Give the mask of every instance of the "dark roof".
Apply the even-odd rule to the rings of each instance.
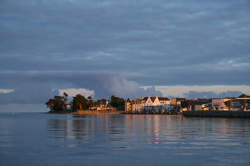
[[[211,103],[211,101],[194,101],[194,104],[200,105],[205,104]]]
[[[242,94],[237,98],[245,98],[250,97],[250,96],[247,96],[246,94]]]
[[[200,98],[194,101],[195,104],[205,104],[213,102],[212,101],[212,99],[202,98]]]
[[[150,97],[152,102],[154,102],[154,101],[156,97]],[[148,97],[144,97],[143,101],[144,100],[147,101],[148,99]]]
[[[152,102],[154,102],[156,98],[157,97],[151,97]]]
[[[187,100],[184,98],[176,98],[176,100],[180,101],[181,100]]]
[[[170,100],[166,97],[158,97],[160,101],[161,100]]]
[[[170,100],[166,97],[158,97],[158,98],[160,101],[163,100]],[[152,96],[154,97],[150,97],[153,103],[155,101],[156,97],[157,96]],[[145,97],[142,99],[146,101],[148,98],[149,97]]]

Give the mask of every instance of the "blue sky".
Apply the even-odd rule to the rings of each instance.
[[[117,0],[34,0],[30,1],[24,0],[0,0],[0,103],[43,103],[48,98],[58,93],[58,89],[79,89],[82,93],[91,91],[96,98],[107,97],[113,94],[124,97],[131,97],[145,95],[161,95],[172,96],[177,94],[181,96],[192,97],[202,96],[214,97],[222,95],[237,95],[242,92],[250,94],[249,88],[250,84],[250,0],[154,0],[127,1]],[[175,93],[167,89],[172,86],[181,92]],[[196,91],[191,87],[195,85],[204,87]],[[221,91],[221,86],[227,87]]]

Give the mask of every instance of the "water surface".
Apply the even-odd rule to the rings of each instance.
[[[24,166],[34,165],[38,166],[51,165],[55,166],[60,165],[147,165],[226,165],[250,165],[250,120],[246,119],[203,118],[185,118],[181,116],[171,115],[126,115],[116,114],[82,115],[65,115],[38,113],[0,113],[0,165],[7,166],[26,165]]]

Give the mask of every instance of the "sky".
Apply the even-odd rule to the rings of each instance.
[[[170,97],[174,96],[191,98],[196,97],[212,97],[237,96],[243,93],[250,94],[250,0],[244,0],[135,0],[131,1],[117,0],[12,0],[0,0],[0,104],[29,104],[44,103],[49,98],[67,91],[72,96],[78,93],[86,96],[91,95],[96,98],[105,98],[115,95],[122,97],[136,97],[154,95]]]

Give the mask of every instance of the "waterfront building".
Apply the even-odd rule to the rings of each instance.
[[[229,109],[229,107],[224,103],[230,100],[230,98],[213,98],[212,101],[212,108],[213,110],[217,110],[228,111]]]
[[[151,96],[145,97],[144,96],[140,99],[136,99],[130,100],[128,99],[125,104],[125,111],[128,112],[153,112],[157,113],[161,112],[165,112],[169,110],[170,110],[170,100],[166,97],[157,97],[159,96],[149,97]]]
[[[173,98],[170,100],[170,104],[173,105],[181,105],[181,102],[187,100],[184,98]]]
[[[125,102],[125,112],[131,111],[132,109],[132,103],[130,99],[126,99],[128,100]]]
[[[212,109],[211,106],[212,100],[207,98],[198,98],[194,99],[194,103],[193,101],[194,107],[193,106],[194,110],[195,111],[200,111],[202,110],[207,111]]]
[[[230,111],[231,110],[246,111],[250,111],[250,96],[248,96],[244,94],[240,95],[239,97],[235,98],[230,98],[229,100],[225,101],[225,105],[227,105]]]

